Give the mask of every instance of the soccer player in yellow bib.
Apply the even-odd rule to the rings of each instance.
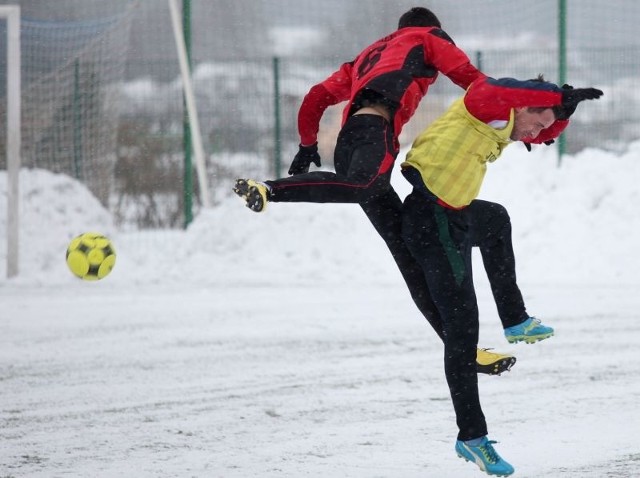
[[[530,343],[550,337],[554,330],[527,314],[516,284],[510,221],[505,209],[498,204],[477,199],[488,164],[496,160],[511,142],[551,143],[565,128],[580,101],[600,98],[603,92],[594,88],[573,88],[568,85],[560,87],[540,77],[532,80],[481,78],[472,83],[463,97],[453,103],[448,110],[417,137],[402,166],[403,175],[414,187],[403,204],[402,235],[412,255],[422,266],[431,295],[444,324],[444,367],[459,430],[455,450],[460,457],[474,462],[488,474],[507,476],[515,469],[498,455],[487,436],[487,425],[480,404],[475,360],[479,329],[478,310],[471,270],[471,250],[475,245],[480,248],[498,307],[502,308],[501,319],[508,342],[526,341]]]

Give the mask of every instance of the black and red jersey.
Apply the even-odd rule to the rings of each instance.
[[[466,54],[458,48],[447,34],[438,27],[410,27],[400,29],[368,46],[351,62],[343,64],[339,69],[322,82],[314,86],[305,97],[299,111],[298,126],[302,144],[308,145],[316,142],[321,117],[327,107],[348,100],[343,113],[343,124],[358,103],[359,96],[365,91],[382,104],[388,106],[393,115],[394,131],[397,137],[404,126],[413,115],[420,101],[426,94],[430,85],[435,82],[440,71],[465,90],[474,80],[485,76],[471,64]]]

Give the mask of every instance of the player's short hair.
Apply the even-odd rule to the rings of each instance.
[[[413,7],[402,15],[399,20],[398,29],[409,27],[441,27],[441,23],[435,14],[429,9],[422,7]]]
[[[562,105],[557,105],[550,107],[528,107],[527,110],[533,113],[540,113],[547,109],[552,109],[554,113],[555,119],[565,119],[566,113],[564,113],[564,109]],[[538,76],[529,80],[533,82],[546,83],[551,84],[551,82],[545,80],[543,74],[538,74]]]

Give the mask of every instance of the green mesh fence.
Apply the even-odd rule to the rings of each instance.
[[[86,183],[98,198],[105,203],[109,198],[117,147],[118,99],[122,83],[128,43],[128,35],[131,13],[126,10],[114,16],[91,20],[66,22],[29,19],[23,16],[21,20],[22,92],[22,141],[21,162],[23,167],[44,169],[69,175]],[[4,113],[6,98],[1,98],[0,108]],[[0,75],[4,88],[7,73]],[[0,161],[4,168],[7,159],[2,155]],[[0,141],[5,142],[4,129]]]
[[[191,0],[194,87],[205,149],[210,193],[216,204],[229,195],[233,178],[240,176],[265,178],[284,173],[297,147],[296,112],[306,91],[369,43],[395,29],[399,15],[417,4],[425,4],[437,13],[445,29],[480,68],[491,76],[534,77],[543,72],[550,81],[558,81],[558,0],[531,2],[461,0],[454,2],[439,0],[425,2],[378,0],[357,1],[327,0],[320,2],[300,0]],[[33,28],[67,29],[67,36],[41,42],[60,45],[60,72],[30,70],[35,84],[50,87],[50,106],[41,109],[38,100],[24,106],[29,120],[24,164],[72,174],[87,182],[99,177],[95,192],[123,227],[178,227],[182,226],[183,108],[181,84],[168,7],[165,1],[141,0],[131,9],[122,1],[118,10],[130,12],[124,17],[99,11],[106,2],[71,0],[40,2],[21,1],[34,21]],[[568,154],[591,146],[620,152],[640,137],[637,80],[640,75],[640,39],[635,33],[640,3],[627,1],[566,0],[567,81],[577,86],[597,86],[605,91],[605,97],[581,111],[566,136]],[[401,137],[404,146],[463,92],[443,76],[432,88]],[[324,164],[330,166],[334,140],[340,125],[341,105],[330,109],[323,120],[319,141]],[[34,43],[32,53],[23,52],[23,62],[29,54],[48,58],[40,66],[53,63],[57,53]],[[276,75],[281,89],[276,109],[274,93]],[[82,28],[74,30],[67,17],[77,20],[80,14]],[[279,149],[283,171],[274,171]],[[31,80],[25,80],[24,91],[29,91]],[[86,131],[78,138],[77,124]],[[99,72],[94,59],[102,58]],[[275,72],[273,57],[280,58]],[[275,135],[278,120],[280,136]]]

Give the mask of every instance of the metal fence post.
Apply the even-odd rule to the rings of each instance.
[[[280,177],[281,175],[282,148],[281,127],[280,95],[280,63],[278,57],[273,57],[273,70],[274,92],[274,169],[275,177]]]
[[[558,0],[558,68],[559,84],[562,85],[566,83],[567,79],[567,57],[566,52],[567,44],[566,37],[567,7],[566,0]],[[562,162],[562,158],[566,150],[566,137],[563,132],[558,139],[558,167],[560,167]]]
[[[183,142],[184,160],[183,183],[183,198],[184,228],[186,229],[193,220],[193,183],[192,160],[192,146],[191,129],[185,96],[183,92]],[[191,0],[182,0],[182,12],[183,34],[186,48],[188,65],[190,70],[192,69],[191,40]]]

